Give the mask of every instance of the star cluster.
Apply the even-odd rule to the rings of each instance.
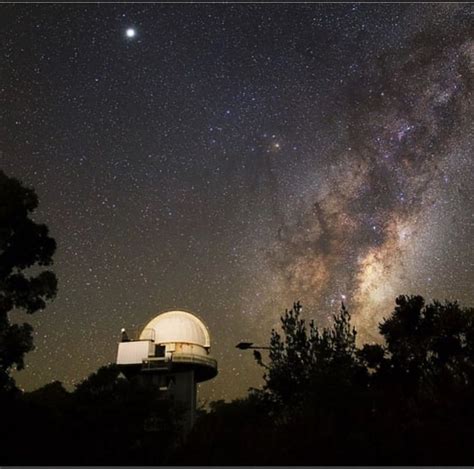
[[[266,343],[282,311],[299,298],[305,306],[304,315],[324,325],[344,300],[364,340],[377,340],[377,323],[388,314],[396,294],[418,293],[430,298],[451,298],[472,305],[472,283],[474,279],[473,228],[473,78],[474,66],[473,7],[468,4],[48,4],[3,4],[0,19],[3,40],[0,46],[0,168],[35,188],[41,200],[36,218],[47,223],[58,243],[54,266],[60,282],[58,297],[48,308],[32,317],[37,349],[27,357],[27,369],[16,376],[18,382],[28,390],[58,378],[70,386],[103,364],[113,361],[120,327],[137,328],[165,308],[184,308],[199,314],[210,327],[213,353],[219,361],[220,376],[200,388],[202,399],[232,398],[261,383],[261,372],[249,354],[234,349],[239,340]]]

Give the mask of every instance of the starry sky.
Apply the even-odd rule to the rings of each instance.
[[[121,326],[133,331],[167,308],[182,308],[198,314],[210,328],[213,355],[219,360],[220,376],[199,388],[203,401],[244,396],[250,386],[260,386],[262,372],[249,353],[234,348],[241,339],[265,345],[282,312],[296,300],[303,301],[303,316],[325,326],[343,300],[352,313],[361,340],[377,341],[377,323],[389,315],[397,294],[421,294],[427,298],[457,299],[466,306],[474,303],[473,143],[474,7],[468,4],[95,4],[0,4],[0,169],[37,189],[41,205],[34,218],[47,224],[58,244],[54,267],[60,283],[56,301],[30,318],[16,311],[11,320],[29,320],[35,328],[36,350],[27,356],[27,368],[15,376],[20,387],[30,390],[57,379],[70,388],[97,368],[114,360]]]

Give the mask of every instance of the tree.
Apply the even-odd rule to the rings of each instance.
[[[364,346],[360,354],[366,365],[374,370],[374,380],[398,389],[404,396],[415,397],[434,395],[442,389],[459,389],[474,384],[474,308],[461,308],[457,302],[444,302],[434,301],[426,306],[422,296],[399,296],[396,300],[396,307],[391,316],[380,324],[379,329],[385,341],[383,345]]]
[[[403,464],[464,463],[472,457],[469,443],[474,427],[474,408],[471,403],[474,390],[474,308],[460,308],[457,302],[433,302],[427,305],[421,296],[398,296],[393,313],[380,324],[381,344],[366,344],[360,348],[356,346],[356,332],[350,324],[350,315],[343,304],[330,328],[318,329],[312,321],[308,325],[301,317],[301,306],[297,303],[281,317],[282,333],[272,330],[268,363],[257,357],[257,362],[265,368],[264,385],[260,395],[271,403],[270,417],[273,423],[269,439],[279,451],[276,461],[303,464],[376,464],[381,463]]]
[[[74,464],[85,465],[97,464],[102,465],[110,464],[129,465],[137,464],[148,465],[163,464],[172,452],[180,435],[179,427],[182,416],[182,410],[179,404],[163,398],[157,386],[143,383],[139,376],[126,378],[121,374],[119,367],[112,364],[101,368],[77,385],[72,395],[73,408],[69,417],[70,422],[68,444],[75,455]],[[66,454],[60,464],[68,464],[69,459]],[[80,452],[82,448],[87,448],[87,451]]]
[[[474,390],[474,308],[462,308],[457,302],[437,301],[427,304],[421,296],[399,296],[396,300],[396,306],[391,315],[380,324],[379,329],[384,340],[381,344],[365,345],[358,354],[370,374],[370,387],[373,405],[371,414],[374,419],[381,453],[388,456],[393,464],[464,464],[473,458],[473,452],[470,443],[474,429],[474,408],[471,403]]]
[[[305,403],[305,396],[321,393],[324,387],[332,387],[350,386],[357,374],[363,374],[363,370],[359,364],[356,345],[356,331],[350,324],[350,315],[343,303],[339,314],[334,316],[334,322],[331,328],[325,328],[320,331],[312,320],[307,327],[305,320],[301,318],[301,305],[296,302],[291,310],[286,310],[281,319],[283,335],[272,329],[270,344],[269,361],[268,365],[257,359],[258,363],[266,369],[264,376],[264,390],[273,398],[276,403],[293,406]]]
[[[16,179],[10,178],[0,171],[0,391],[14,390],[14,381],[10,375],[12,369],[21,370],[24,366],[24,355],[33,349],[32,327],[28,323],[12,324],[8,313],[17,310],[23,310],[30,315],[45,308],[46,301],[54,298],[57,290],[57,280],[55,274],[48,270],[41,270],[42,267],[51,265],[56,246],[55,240],[49,236],[47,225],[35,223],[30,217],[38,206],[38,197],[33,189],[24,186]]]

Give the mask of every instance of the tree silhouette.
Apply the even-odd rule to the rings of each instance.
[[[474,308],[461,308],[457,302],[444,302],[435,301],[426,305],[422,296],[399,296],[396,300],[396,306],[391,316],[382,322],[379,328],[384,340],[380,345],[365,345],[359,352],[360,359],[367,367],[370,374],[370,389],[373,405],[372,412],[379,434],[385,436],[384,449],[386,454],[390,455],[394,464],[401,463],[440,464],[467,463],[474,455],[468,440],[474,431],[474,409],[471,403],[474,390]]]
[[[173,449],[179,435],[179,424],[181,417],[181,408],[169,401],[160,397],[159,389],[155,386],[143,383],[138,379],[124,377],[116,365],[109,365],[101,368],[77,385],[72,397],[73,407],[70,414],[71,426],[71,440],[75,449],[86,448],[88,450],[76,458],[75,463],[86,465],[94,464],[105,465],[111,464],[132,465],[138,461],[145,465],[163,464]],[[68,459],[63,459],[63,465]]]
[[[396,306],[393,314],[380,325],[380,331],[385,341],[379,345],[365,345],[360,352],[360,356],[374,372],[374,382],[390,383],[392,387],[396,386],[403,395],[412,397],[429,395],[449,388],[453,390],[472,385],[474,381],[474,308],[461,308],[457,302],[446,302],[442,304],[438,300],[426,306],[422,296],[401,296],[396,299]]]
[[[305,320],[301,318],[301,304],[296,302],[291,310],[286,310],[281,319],[283,336],[274,329],[271,333],[269,360],[268,364],[263,363],[261,359],[256,362],[265,367],[264,382],[264,391],[270,395],[276,403],[284,405],[294,405],[305,402],[305,397],[322,391],[322,387],[338,387],[352,385],[356,374],[362,374],[362,369],[359,363],[356,346],[356,330],[350,326],[350,315],[343,303],[339,314],[334,316],[334,322],[332,327],[319,330],[313,320],[307,326]]]
[[[10,324],[9,312],[15,310],[24,310],[27,314],[32,314],[44,308],[47,301],[55,296],[57,289],[57,280],[53,272],[47,270],[39,271],[40,267],[50,265],[57,245],[53,238],[49,237],[47,225],[35,223],[30,217],[38,205],[38,197],[33,189],[25,187],[16,179],[7,177],[4,172],[0,171],[0,391],[14,390],[14,382],[10,375],[11,369],[21,370],[24,366],[24,355],[33,349],[32,327],[28,324]],[[34,275],[29,269],[36,266]]]
[[[468,442],[474,428],[474,408],[471,404],[474,387],[474,308],[461,308],[457,302],[433,302],[427,305],[421,296],[398,296],[393,313],[380,324],[381,342],[377,344],[366,344],[360,348],[356,344],[356,332],[350,324],[350,315],[343,304],[330,328],[318,329],[313,321],[308,324],[301,317],[301,305],[297,303],[281,317],[281,334],[273,329],[268,363],[257,357],[257,363],[264,367],[264,387],[256,395],[270,403],[271,430],[268,430],[266,443],[277,448],[272,463],[289,464],[439,464],[466,463],[474,455]]]

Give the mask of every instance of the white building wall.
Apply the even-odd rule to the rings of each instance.
[[[144,341],[140,341],[120,342],[119,344],[117,356],[117,364],[120,365],[141,364],[143,360],[154,354],[154,343],[151,341]]]

